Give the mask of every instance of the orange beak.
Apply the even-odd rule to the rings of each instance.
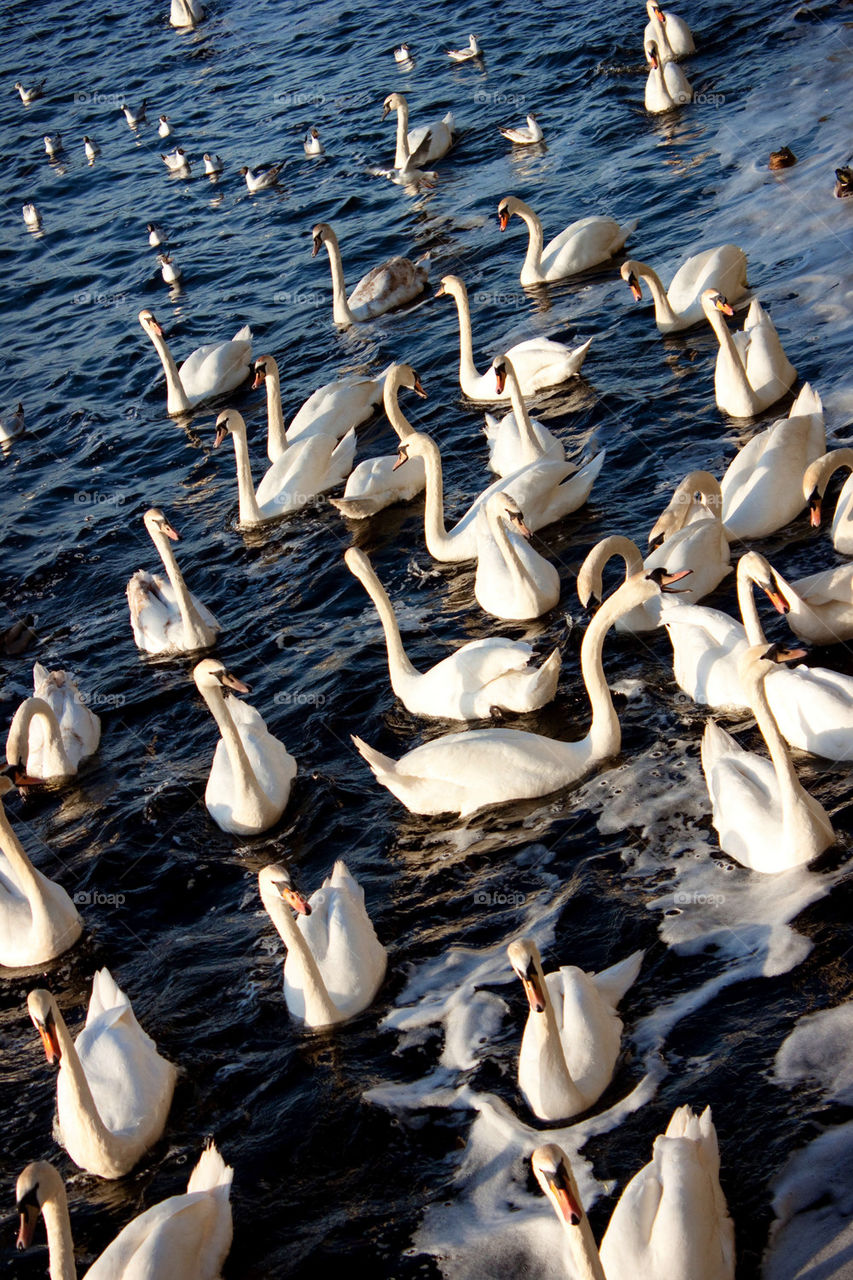
[[[20,1209],[20,1220],[16,1246],[19,1251],[27,1249],[32,1243],[38,1218],[38,1209],[28,1204]]]
[[[820,499],[813,499],[810,505],[810,526],[814,528],[819,528],[821,524],[822,514],[821,503]]]
[[[567,1186],[557,1185],[556,1182],[553,1186],[554,1197],[558,1208],[564,1220],[573,1226],[578,1226],[583,1216],[582,1210]]]
[[[265,379],[265,374],[261,370],[257,370],[252,384],[252,389],[256,389],[264,383]]]
[[[765,589],[765,593],[777,611],[781,614],[786,615],[790,610],[790,606],[783,594],[778,588],[774,589]]]
[[[419,397],[426,399],[428,395],[426,391],[423,387],[417,374],[415,372],[415,380],[413,388],[412,388]]]
[[[496,385],[496,390],[499,395],[503,394],[506,383],[506,373],[505,369],[499,369],[495,371]]]
[[[538,1014],[545,1012],[545,1003],[538,976],[534,971],[533,976],[521,976],[522,985],[528,1000],[531,1011]]]
[[[628,283],[635,301],[640,301],[642,298],[642,291],[638,280],[635,274],[631,273],[628,279]]]
[[[393,466],[391,471],[395,471],[400,467],[404,465],[408,460],[408,455],[406,451],[401,449]]]
[[[506,230],[510,219],[509,214],[504,210],[498,212],[500,229],[502,232]]]
[[[37,1029],[45,1051],[48,1064],[53,1065],[61,1060],[61,1052],[55,1029],[49,1028],[43,1025],[38,1025]]]

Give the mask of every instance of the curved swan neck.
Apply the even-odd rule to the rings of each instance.
[[[434,441],[429,436],[422,436],[425,470],[425,500],[424,517],[425,539],[429,554],[439,561],[445,559],[450,550],[450,541],[444,518],[443,497],[443,478],[440,451]]]
[[[718,360],[721,359],[729,377],[737,383],[740,392],[751,406],[755,406],[755,396],[746,374],[744,366],[729,329],[724,320],[722,315],[716,308],[710,307],[706,309],[703,303],[703,310],[718,340],[720,349]]]
[[[148,334],[156,349],[162,364],[167,385],[167,413],[172,414],[189,412],[191,407],[185,391],[181,382],[178,368],[167,343],[164,337],[153,330],[147,329]]]
[[[646,281],[655,306],[655,319],[657,325],[673,325],[679,323],[679,318],[670,304],[667,292],[655,270],[650,265],[640,262],[633,262],[631,266],[635,274]]]
[[[199,648],[204,646],[203,627],[186,585],[169,541],[158,527],[148,529],[160,556],[176,597],[183,627],[185,640],[189,643],[196,641]]]
[[[409,678],[416,677],[420,674],[412,665],[405,652],[396,616],[390,600],[381,582],[373,571],[368,571],[366,566],[359,571],[357,576],[376,607],[384,632],[392,689],[399,695],[397,686],[399,681]]]
[[[281,396],[279,371],[273,360],[267,356],[264,380],[265,384],[268,421],[267,456],[271,462],[275,462],[287,449],[287,444]]]
[[[232,428],[231,433],[234,444],[238,485],[239,515],[240,523],[245,525],[261,523],[262,519],[255,492],[248,449],[246,429],[237,428],[236,430]]]
[[[310,1025],[322,1025],[339,1020],[340,1012],[330,997],[316,960],[288,905],[278,897],[270,895],[266,902],[267,909],[288,951],[288,961],[296,960],[302,968],[303,985],[302,989],[305,1002],[305,1021]]]
[[[489,529],[509,573],[517,584],[526,584],[527,576],[524,566],[514,542],[500,513],[491,509],[488,503],[485,513]]]
[[[534,432],[531,419],[515,371],[510,362],[506,361],[506,373],[512,407],[515,417],[519,435],[522,442],[537,455],[541,452]]]
[[[49,1253],[49,1280],[77,1280],[74,1250],[66,1193],[61,1177],[54,1169],[55,1177],[48,1178],[46,1190],[40,1179],[40,1205],[45,1224]]]
[[[265,794],[259,785],[242,740],[237,730],[227,705],[224,694],[218,685],[211,686],[203,685],[200,691],[219,728],[221,737],[224,742],[237,794],[247,793],[254,797],[262,814],[269,814],[270,805]]]
[[[750,646],[766,643],[766,637],[762,627],[754,595],[753,584],[755,580],[750,574],[739,567],[736,577],[736,587],[738,602],[748,642]]]
[[[414,429],[400,408],[398,399],[399,383],[399,373],[397,369],[386,376],[383,391],[383,405],[389,421],[399,438],[403,440],[414,433]]]
[[[333,318],[335,323],[342,325],[351,325],[356,323],[356,319],[351,310],[347,299],[345,281],[341,256],[337,238],[329,227],[324,236],[324,241],[329,257],[333,288]]]
[[[478,379],[479,375],[474,364],[473,353],[473,343],[470,306],[467,290],[463,286],[452,293],[457,307],[460,341],[460,354],[459,379],[461,388],[465,392],[466,382],[470,385]]]
[[[115,1160],[123,1154],[123,1143],[105,1125],[99,1113],[87,1078],[81,1063],[74,1042],[55,1001],[51,1006],[61,1056],[60,1060],[61,1070],[68,1073],[76,1110],[84,1115],[98,1143],[104,1152]]]
[[[606,680],[603,665],[603,647],[606,634],[619,617],[627,610],[619,598],[624,589],[624,585],[603,603],[588,626],[581,645],[581,672],[593,712],[587,737],[595,754],[616,754],[621,745],[621,729]]]
[[[407,101],[400,97],[396,110],[397,115],[396,130],[396,147],[394,167],[398,169],[405,169],[408,165],[410,154],[408,143],[408,129],[409,117]]]
[[[38,697],[31,697],[19,706],[13,718],[8,734],[6,748],[7,762],[11,765],[23,764],[26,769],[29,755],[29,731],[31,722],[36,719],[41,720],[46,738],[46,756],[51,759],[59,774],[67,775],[74,772],[67,755],[56,715],[48,702]],[[46,777],[52,774],[44,773]]]
[[[17,837],[0,800],[0,850],[5,856],[14,874],[15,880],[28,899],[35,924],[36,904],[41,907],[43,900],[43,891],[42,884],[35,870]]]
[[[540,1062],[544,1051],[548,1060],[542,1064],[545,1069],[553,1071],[561,1077],[561,1087],[573,1101],[566,1106],[574,1111],[584,1109],[582,1100],[567,1066],[562,1038],[557,1023],[556,1014],[541,963],[538,959],[536,963],[539,985],[545,1007],[542,1014],[530,1012],[529,1018],[533,1019],[533,1025],[540,1044]]]
[[[759,728],[766,742],[780,788],[783,811],[783,822],[787,827],[788,815],[792,806],[802,801],[807,795],[800,783],[789,752],[767,699],[764,677],[751,679],[749,687],[749,700]]]
[[[522,274],[530,281],[534,278],[542,280],[542,267],[541,262],[544,243],[544,238],[542,224],[534,210],[521,201],[516,201],[514,212],[523,219],[528,229],[529,235],[528,246],[522,270]]]

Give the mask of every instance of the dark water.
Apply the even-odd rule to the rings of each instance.
[[[739,1277],[757,1277],[770,1221],[770,1178],[838,1112],[810,1085],[789,1092],[772,1083],[773,1056],[800,1016],[843,1001],[850,987],[849,768],[802,758],[800,775],[833,815],[839,844],[786,889],[730,866],[718,855],[697,755],[705,715],[675,689],[666,636],[609,637],[605,658],[611,683],[622,690],[623,755],[578,789],[456,823],[414,818],[377,785],[349,742],[353,731],[395,756],[448,726],[420,724],[392,698],[376,618],[341,557],[352,540],[368,551],[400,612],[411,660],[422,668],[493,625],[475,606],[470,566],[434,567],[423,547],[420,504],[389,510],[357,530],[322,503],[257,535],[237,533],[233,453],[212,448],[216,408],[199,411],[185,429],[167,418],[160,365],[135,316],[154,308],[178,357],[251,322],[255,352],[278,358],[287,418],[316,386],[344,371],[409,360],[430,396],[404,410],[443,445],[449,508],[459,513],[488,480],[479,419],[458,396],[455,308],[442,299],[347,334],[334,330],[326,256],[311,260],[310,226],[323,219],[337,227],[349,283],[391,253],[431,252],[433,281],[453,270],[470,286],[477,365],[531,332],[594,339],[581,385],[542,413],[570,446],[606,446],[609,458],[588,506],[538,538],[564,579],[561,607],[533,626],[500,628],[565,650],[558,700],[518,725],[557,737],[583,734],[588,714],[576,658],[583,627],[573,576],[592,542],[616,530],[642,541],[675,482],[695,465],[720,473],[751,428],[730,428],[713,405],[711,330],[664,341],[612,270],[529,293],[518,285],[524,229],[498,234],[495,206],[506,193],[530,199],[550,233],[593,211],[641,220],[630,253],[668,272],[695,249],[732,239],[748,251],[751,283],[771,310],[791,360],[823,395],[831,443],[845,440],[850,417],[851,209],[831,198],[833,167],[848,160],[851,7],[694,4],[686,11],[700,49],[688,72],[705,99],[667,122],[642,113],[642,5],[360,6],[219,2],[195,35],[169,29],[167,6],[1,5],[5,353],[1,411],[24,400],[30,432],[0,464],[2,624],[35,613],[39,648],[0,667],[3,726],[29,689],[31,658],[72,670],[103,717],[102,748],[70,787],[12,799],[7,809],[39,868],[90,899],[81,944],[43,973],[6,977],[0,989],[3,1228],[0,1270],[41,1276],[45,1257],[13,1255],[14,1177],[32,1158],[54,1158],[67,1178],[78,1262],[94,1258],[135,1213],[182,1188],[207,1133],[234,1167],[234,1240],[226,1277],[320,1277],[347,1260],[379,1280],[440,1274],[426,1237],[451,1275],[544,1275],[538,1260],[499,1250],[516,1202],[551,1226],[517,1153],[485,1199],[471,1199],[470,1108],[493,1094],[530,1124],[513,1079],[524,1005],[501,954],[522,928],[538,937],[546,963],[598,969],[643,946],[646,964],[623,1005],[627,1050],[599,1112],[649,1078],[645,1102],[592,1133],[583,1153],[617,1196],[679,1103],[712,1107],[721,1147],[723,1185],[737,1228]],[[140,516],[160,504],[182,534],[178,554],[190,585],[224,624],[218,653],[253,689],[251,700],[300,764],[283,822],[259,839],[240,841],[217,830],[202,803],[216,730],[182,663],[140,660],[128,624],[124,587],[134,569],[158,567]],[[78,1173],[50,1138],[54,1088],[24,1002],[32,985],[50,985],[76,1033],[96,967],[108,965],[180,1079],[165,1137],[129,1177],[110,1185]],[[281,990],[281,944],[258,899],[256,872],[272,858],[286,861],[303,891],[315,889],[339,856],[360,880],[391,965],[377,1005],[334,1033],[304,1034],[289,1021]],[[462,133],[433,193],[415,197],[367,172],[393,155],[393,124],[379,122],[383,97],[395,87],[408,94],[414,124],[453,109]],[[761,546],[787,576],[833,563],[832,544],[801,521]],[[171,300],[145,236],[149,219],[169,230],[185,287]],[[287,158],[283,189],[249,198],[236,168]],[[515,154],[496,131],[536,110],[548,149]],[[153,123],[131,133],[117,106],[124,99],[170,115],[176,134],[162,145]],[[262,392],[232,397],[247,417],[258,479],[266,420]],[[441,1060],[452,992],[464,985],[464,1053]],[[431,998],[445,1013],[404,1032],[384,1020],[403,993],[410,1013]],[[442,52],[472,31],[486,48],[485,66],[450,67]],[[191,181],[170,179],[158,155],[181,142],[195,163]],[[359,458],[393,448],[387,424],[361,430]],[[766,154],[787,143],[802,160],[788,175],[766,173]],[[46,97],[25,110],[11,84],[47,76]],[[390,49],[407,37],[419,53],[414,71],[398,71]],[[19,206],[32,198],[45,218],[42,238],[25,231]],[[328,156],[305,160],[301,137],[318,124]],[[223,155],[222,183],[200,177],[202,150]],[[62,131],[64,162],[48,164],[41,135]],[[602,1194],[591,1216],[600,1235],[616,1196]],[[82,154],[84,132],[103,148],[92,169]],[[845,650],[820,657],[847,670]],[[731,590],[709,602],[734,608]]]

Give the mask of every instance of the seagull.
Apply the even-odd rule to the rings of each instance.
[[[83,140],[85,152],[90,166],[94,163],[95,158],[100,152],[100,148],[92,140],[89,136],[84,135]]]
[[[150,247],[155,248],[164,243],[167,238],[160,227],[153,223],[149,223],[145,225],[148,232],[148,240]]]
[[[529,145],[543,141],[544,133],[532,113],[527,115],[527,126],[500,127],[499,131],[503,136],[516,145]]]
[[[137,129],[138,125],[146,121],[147,117],[146,111],[147,103],[147,97],[142,102],[136,115],[125,103],[120,104],[120,108],[124,114],[129,127],[132,129]]]
[[[62,150],[62,142],[60,133],[55,135],[44,135],[44,139],[45,151],[51,160],[55,159]]]
[[[222,173],[224,167],[221,158],[217,155],[212,155],[208,153],[204,153],[203,158],[205,170],[205,174],[214,177]]]
[[[172,129],[167,116],[164,114],[159,117],[158,133],[161,138],[171,137]]]
[[[39,230],[42,226],[42,218],[35,205],[31,203],[27,203],[22,206],[22,214],[25,222],[29,229],[34,230]]]
[[[171,257],[167,254],[158,254],[158,261],[161,265],[161,271],[164,282],[170,285],[176,284],[182,278],[182,271],[180,267],[172,261]]]
[[[319,136],[319,132],[316,127],[311,126],[304,141],[304,151],[307,156],[315,156],[324,154],[324,148]]]
[[[16,82],[14,87],[19,93],[23,104],[28,105],[41,96],[46,81],[43,79],[29,89],[25,88],[20,82]]]
[[[187,159],[183,148],[178,146],[173,153],[165,154],[161,154],[161,158],[172,173],[186,177],[190,176],[190,165]]]
[[[24,414],[23,405],[19,401],[15,413],[7,420],[0,420],[0,443],[4,444],[10,441],[15,437],[24,434],[25,430]]]
[[[406,41],[402,45],[394,50],[394,57],[396,62],[401,64],[411,62],[413,57],[413,51],[410,45]]]
[[[483,56],[483,51],[475,35],[471,34],[469,37],[469,48],[462,50],[446,50],[447,55],[455,62],[462,62],[479,58]]]
[[[279,175],[284,166],[283,162],[276,164],[259,165],[254,170],[244,166],[240,168],[239,172],[245,179],[248,190],[252,193],[270,188],[276,185]]]

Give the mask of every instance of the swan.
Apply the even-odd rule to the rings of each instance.
[[[353,742],[376,776],[411,812],[431,815],[451,813],[467,816],[486,806],[545,796],[582,778],[599,762],[620,751],[621,732],[604,675],[602,656],[605,634],[621,614],[669,586],[670,579],[663,573],[652,579],[639,574],[629,579],[604,603],[589,625],[581,645],[581,670],[592,708],[592,721],[587,735],[579,741],[565,742],[514,729],[491,728],[454,733],[422,744],[395,761],[354,736]]]
[[[437,560],[450,563],[477,558],[478,532],[476,522],[478,512],[493,494],[503,491],[525,512],[527,528],[535,531],[577,509],[586,500],[605,459],[605,450],[601,451],[579,469],[569,462],[554,462],[544,459],[524,467],[506,477],[499,477],[477,497],[460,520],[448,531],[444,523],[443,480],[440,450],[434,441],[423,433],[413,431],[402,438],[398,457],[401,465],[423,457],[426,474],[426,495],[424,517],[425,539],[428,551]]]
[[[204,10],[199,0],[171,0],[170,17],[170,24],[177,28],[194,28],[205,18]]]
[[[11,417],[0,421],[0,444],[5,444],[10,442],[18,436],[25,434],[26,429],[23,405],[19,402],[15,412]]]
[[[702,308],[720,344],[715,369],[715,395],[718,408],[732,417],[745,418],[755,416],[772,405],[791,387],[797,376],[796,371],[787,359],[772,321],[756,298],[751,302],[743,330],[732,336],[721,315],[733,315],[733,310],[726,298],[716,289],[706,289],[701,295]]]
[[[3,798],[13,787],[12,779],[0,775],[0,965],[8,968],[40,966],[62,954],[76,942],[82,931],[82,921],[70,897],[60,885],[47,878],[33,866],[15,834],[4,809]]]
[[[141,124],[147,121],[147,107],[148,99],[144,98],[139,108],[136,112],[125,103],[121,103],[119,108],[123,113],[127,123],[130,128],[135,130]]]
[[[189,652],[210,647],[215,643],[220,625],[214,616],[187,588],[168,540],[180,540],[177,532],[160,509],[151,508],[144,513],[143,522],[157,549],[166,571],[168,583],[159,574],[153,575],[139,569],[129,581],[126,591],[134,639],[137,647],[146,652],[156,654]]]
[[[513,408],[500,422],[493,415],[485,414],[485,433],[489,442],[489,468],[499,476],[509,475],[521,467],[543,458],[555,461],[565,461],[565,450],[561,441],[544,425],[530,419],[511,360],[505,355],[496,357],[492,363],[496,389],[500,395],[508,384]]]
[[[85,1280],[177,1280],[218,1280],[232,1241],[232,1218],[229,1200],[233,1169],[225,1164],[212,1142],[205,1148],[187,1183],[187,1193],[170,1197],[132,1219],[87,1271]],[[51,1280],[76,1280],[74,1250],[65,1190],[61,1177],[52,1164],[42,1161],[29,1164],[18,1178],[15,1203],[21,1219],[17,1247],[25,1250],[31,1243],[40,1209],[44,1215],[48,1244]]]
[[[810,510],[810,519],[812,527],[820,527],[822,516],[822,502],[831,476],[840,468],[847,467],[851,470],[838,496],[831,528],[833,545],[838,552],[847,555],[853,555],[853,448],[841,448],[825,454],[810,463],[803,474],[802,490]]]
[[[684,21],[671,12],[666,12],[653,0],[647,0],[646,8],[649,19],[644,31],[644,46],[654,42],[659,49],[661,61],[666,62],[683,58],[695,52],[695,46],[691,31]]]
[[[779,151],[771,152],[768,161],[768,168],[772,170],[778,170],[790,167],[797,163],[797,158],[788,146],[783,146]]]
[[[269,732],[263,719],[255,708],[232,697],[226,698],[226,688],[247,694],[249,688],[215,659],[204,659],[194,669],[193,678],[219,728],[221,736],[216,747],[205,793],[205,803],[212,818],[222,830],[241,835],[259,834],[274,825],[280,818],[287,804],[297,765],[284,746]]]
[[[222,159],[219,155],[208,153],[203,153],[203,159],[205,175],[212,177],[217,177],[223,172],[224,166]]]
[[[398,170],[421,169],[441,158],[449,151],[453,143],[455,123],[452,112],[447,112],[442,119],[410,131],[408,103],[404,95],[393,91],[384,101],[382,115],[383,122],[392,111],[397,113],[397,129],[394,168]]]
[[[268,421],[267,454],[270,462],[276,462],[285,451],[288,445],[312,435],[328,435],[337,440],[372,416],[382,397],[387,370],[374,377],[355,374],[325,384],[314,391],[297,412],[285,432],[278,365],[272,355],[262,355],[255,360],[253,390],[263,384],[266,390]]]
[[[39,97],[43,96],[43,89],[47,80],[43,79],[27,89],[21,82],[16,82],[14,87],[19,93],[22,103],[28,106]]]
[[[735,1280],[734,1229],[719,1181],[719,1149],[709,1107],[698,1118],[686,1104],[675,1110],[665,1133],[655,1139],[652,1160],[629,1181],[614,1209],[598,1252],[566,1154],[555,1143],[540,1147],[532,1153],[531,1164],[538,1182],[563,1225],[572,1266],[571,1277],[585,1280]]]
[[[517,505],[505,492],[497,491],[483,505],[478,516],[477,563],[474,588],[475,598],[486,613],[503,620],[526,620],[539,617],[554,607],[559,602],[560,582],[557,569],[525,541],[531,534]]]
[[[224,410],[218,417],[214,447],[218,447],[229,433],[234,443],[237,471],[240,527],[245,529],[301,509],[312,499],[342,483],[351,470],[356,444],[354,427],[337,444],[333,435],[306,435],[288,446],[285,452],[267,470],[255,491],[253,483],[245,422],[237,410]]]
[[[693,90],[684,72],[675,61],[661,61],[657,44],[649,41],[645,49],[646,59],[650,67],[645,87],[644,104],[646,111],[652,114],[661,114],[677,108],[693,100]]]
[[[88,135],[84,135],[83,140],[85,154],[90,166],[94,164],[96,158],[100,153],[100,148]]]
[[[171,415],[183,414],[205,401],[234,390],[246,379],[251,368],[252,331],[247,324],[240,328],[232,340],[206,344],[194,350],[178,369],[166,341],[161,327],[150,310],[144,309],[139,314],[139,322],[153,343],[162,363],[167,385],[167,412]]]
[[[378,939],[364,905],[364,891],[340,859],[322,885],[307,901],[293,888],[289,872],[279,864],[268,865],[258,874],[261,900],[288,950],[284,968],[284,994],[289,1013],[310,1028],[325,1027],[351,1018],[371,1005],[382,983],[387,965],[387,951]],[[291,912],[299,913],[298,923]]]
[[[835,838],[829,817],[821,805],[802,788],[769,704],[763,682],[775,663],[803,655],[803,650],[782,651],[777,645],[750,645],[741,655],[737,668],[758,725],[770,753],[770,760],[744,749],[713,720],[708,720],[702,742],[701,760],[712,808],[712,824],[718,833],[720,849],[742,865],[759,872],[773,874],[809,863],[833,843]]]
[[[631,259],[623,263],[619,273],[629,286],[636,302],[642,299],[641,280],[646,280],[654,302],[656,325],[662,334],[678,332],[704,320],[700,294],[707,288],[713,288],[733,300],[740,298],[747,289],[747,261],[745,253],[735,244],[723,244],[696,254],[686,259],[677,269],[667,291],[652,266]]]
[[[813,645],[831,645],[853,638],[853,565],[846,564],[813,574],[790,583],[762,557],[753,553],[764,568],[773,584],[772,590],[760,584],[778,612],[784,615],[792,631],[801,639]]]
[[[483,51],[476,36],[472,34],[469,37],[469,46],[465,49],[446,50],[447,55],[453,62],[462,62],[482,58]]]
[[[25,203],[22,207],[22,215],[26,225],[31,230],[36,231],[42,229],[42,219],[41,215],[33,203]]]
[[[308,131],[304,140],[303,147],[306,156],[319,156],[325,154],[323,145],[318,130],[315,126],[311,126]]]
[[[620,250],[637,225],[637,221],[621,226],[613,218],[596,216],[584,218],[570,224],[543,248],[544,241],[542,224],[532,208],[516,197],[505,197],[497,204],[501,232],[506,230],[513,215],[518,215],[526,224],[529,234],[528,248],[520,276],[521,285],[528,285],[561,280],[605,262]]]
[[[573,350],[562,343],[546,338],[537,337],[515,344],[504,353],[512,362],[524,396],[531,396],[542,390],[558,386],[579,372],[591,344],[591,338]],[[449,275],[442,278],[436,297],[451,296],[456,302],[460,333],[460,351],[459,382],[464,395],[474,401],[489,403],[505,402],[511,397],[508,387],[501,393],[496,392],[494,378],[491,371],[480,375],[474,365],[470,305],[465,283],[456,276]]]
[[[130,1171],[164,1131],[176,1080],[176,1067],[159,1055],[154,1042],[138,1024],[129,1000],[105,967],[94,974],[85,1027],[73,1041],[53,995],[45,989],[32,989],[27,998],[28,1011],[42,1041],[49,1064],[60,1063],[56,1084],[57,1113],[55,1134],[75,1165],[99,1177],[117,1179]]]
[[[171,285],[177,284],[182,279],[182,270],[179,265],[175,263],[170,254],[159,254],[156,259],[161,265],[161,272],[164,283]]]
[[[345,564],[362,584],[376,607],[385,636],[391,685],[395,694],[411,713],[431,718],[465,720],[490,718],[495,709],[522,714],[543,707],[555,697],[561,662],[559,650],[555,648],[540,668],[530,666],[534,651],[528,644],[499,637],[490,637],[467,642],[423,674],[413,667],[405,652],[393,607],[367,556],[357,548],[351,547],[344,552]]]
[[[158,123],[158,135],[162,138],[171,136],[173,131],[167,115],[160,115]]]
[[[336,324],[349,325],[370,320],[392,309],[403,306],[422,293],[428,282],[428,271],[426,266],[403,257],[394,257],[374,268],[362,278],[347,299],[345,292],[343,269],[337,238],[331,227],[325,223],[319,223],[312,228],[313,246],[311,255],[315,257],[324,244],[329,256],[333,288],[333,317]]]
[[[526,118],[526,126],[515,126],[499,127],[500,134],[516,145],[530,145],[544,141],[544,134],[534,115],[530,112]]]
[[[69,777],[76,774],[82,761],[96,752],[100,739],[100,719],[87,707],[75,681],[63,669],[50,672],[37,661],[33,668],[34,696],[21,703],[14,714],[7,737],[6,754],[8,764],[31,780],[49,780]]]
[[[249,192],[254,193],[276,187],[280,175],[284,168],[284,162],[279,162],[259,165],[252,168],[243,165],[238,171],[245,181]]]
[[[182,146],[177,146],[174,152],[166,154],[161,153],[161,158],[171,174],[179,177],[186,178],[191,177],[191,165]]]
[[[409,501],[425,489],[426,475],[423,458],[413,458],[404,468],[400,466],[399,454],[376,457],[362,461],[348,477],[343,498],[329,500],[345,517],[352,519],[366,518],[394,503]],[[427,396],[415,371],[408,365],[391,365],[385,375],[384,402],[387,417],[401,438],[414,430],[399,408],[398,391],[401,386],[407,387],[423,398]]]
[[[521,1043],[518,1066],[518,1084],[527,1104],[538,1118],[549,1121],[565,1120],[593,1106],[610,1083],[620,1051],[623,1025],[615,1009],[636,979],[645,954],[641,949],[597,975],[568,964],[545,976],[538,947],[533,940],[525,937],[510,944],[507,951],[511,966],[522,983],[530,1007]]]

